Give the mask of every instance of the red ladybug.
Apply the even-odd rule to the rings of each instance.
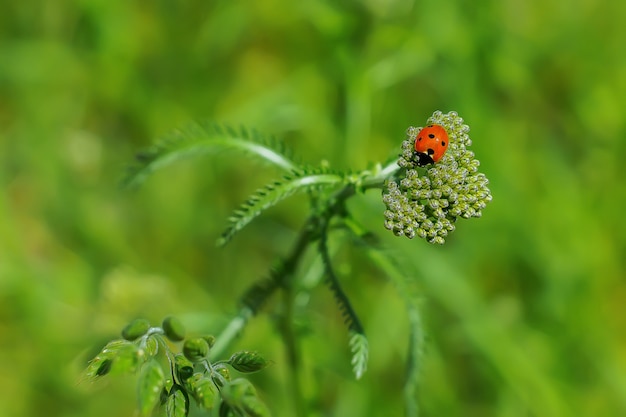
[[[435,124],[431,124],[420,130],[416,137],[415,142],[416,159],[417,165],[422,166],[435,163],[441,159],[447,150],[449,140],[447,132],[442,126]]]

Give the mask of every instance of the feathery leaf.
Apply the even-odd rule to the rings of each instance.
[[[367,369],[367,366],[369,354],[369,348],[368,341],[365,335],[354,331],[350,331],[351,334],[349,344],[353,356],[351,362],[353,367],[353,371],[357,380],[360,379]]]
[[[349,300],[340,285],[337,277],[333,270],[327,245],[327,223],[322,224],[322,231],[319,243],[319,248],[325,270],[326,278],[326,283],[333,294],[336,302],[341,312],[345,322],[350,332],[350,346],[353,357],[351,361],[356,379],[360,379],[366,370],[369,352],[367,339],[365,335],[364,330],[356,313],[351,305]]]
[[[408,263],[404,262],[392,251],[382,246],[380,242],[376,240],[372,241],[369,232],[351,217],[345,217],[344,221],[355,240],[360,242],[360,247],[366,248],[370,259],[383,271],[396,287],[398,292],[404,300],[408,313],[410,330],[406,369],[406,378],[403,390],[407,417],[416,417],[419,413],[418,397],[416,393],[420,380],[423,350],[424,332],[419,307],[419,297],[416,286],[416,281],[412,279],[416,272]]]
[[[295,172],[293,176],[285,176],[283,180],[274,182],[259,190],[253,195],[237,210],[233,213],[229,219],[229,225],[218,241],[218,246],[224,245],[239,231],[265,210],[275,205],[286,198],[296,193],[314,189],[318,189],[332,187],[343,182],[345,178],[339,174],[304,170],[304,171]]]
[[[236,129],[208,123],[201,124],[195,123],[166,136],[150,148],[138,154],[134,165],[130,166],[121,184],[126,187],[132,187],[141,184],[149,175],[162,168],[182,159],[217,153],[229,150],[235,150],[252,155],[269,164],[286,171],[293,171],[297,166],[290,158],[284,145],[274,138],[268,138],[255,131],[250,132],[244,128]]]

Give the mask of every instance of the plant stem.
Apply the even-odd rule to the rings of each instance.
[[[231,342],[238,336],[252,316],[253,315],[251,311],[248,307],[243,307],[240,311],[238,315],[233,318],[216,339],[216,342],[210,350],[210,357],[212,361],[220,357]]]
[[[290,396],[293,402],[295,414],[294,415],[298,417],[305,417],[306,413],[305,410],[304,399],[302,391],[301,376],[300,372],[301,366],[300,350],[297,336],[293,326],[294,321],[295,293],[293,286],[288,286],[283,289],[284,301],[284,311],[281,317],[281,328],[283,336],[283,341],[285,346],[289,373]]]
[[[298,338],[294,328],[295,304],[296,289],[293,278],[298,265],[304,253],[310,244],[319,238],[322,225],[328,225],[333,216],[345,216],[344,205],[346,200],[357,193],[357,187],[362,190],[382,187],[384,181],[398,170],[398,165],[394,162],[385,167],[380,171],[366,179],[358,187],[355,182],[351,182],[338,190],[329,197],[321,211],[316,211],[306,220],[290,253],[283,261],[278,271],[272,275],[276,280],[276,288],[281,288],[283,292],[284,311],[280,319],[280,326],[285,345],[287,360],[289,366],[290,394],[293,399],[295,416],[304,417],[306,413],[301,381],[301,362]],[[211,350],[211,358],[214,359],[221,355],[226,348],[243,329],[249,320],[257,312],[245,305],[217,338],[216,343]],[[273,288],[266,294],[267,298],[273,292]]]

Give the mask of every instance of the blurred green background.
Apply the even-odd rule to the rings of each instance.
[[[158,174],[137,192],[120,191],[116,184],[135,152],[165,133],[192,120],[211,120],[254,127],[284,139],[304,161],[360,169],[398,153],[408,125],[422,125],[433,110],[457,111],[470,126],[475,151],[490,181],[494,199],[479,220],[459,221],[456,231],[443,248],[395,237],[383,229],[382,204],[378,191],[353,199],[350,206],[371,229],[418,268],[427,338],[420,394],[422,416],[626,416],[626,319],[624,183],[626,84],[626,3],[588,0],[424,1],[155,1],[61,0],[5,2],[0,7],[0,324],[0,416],[133,416],[135,400],[134,378],[113,378],[100,384],[82,383],[80,372],[88,358],[137,315],[159,322],[167,314],[177,314],[192,331],[218,331],[235,310],[237,296],[286,252],[305,216],[306,201],[292,198],[255,221],[222,250],[214,245],[231,210],[278,172],[236,158],[202,159],[178,165]],[[402,415],[402,388],[408,323],[397,291],[356,249],[338,252],[338,269],[370,339],[370,370],[359,383],[351,376],[346,332],[329,292],[319,287],[311,295],[303,344],[311,416],[363,416]],[[252,378],[276,416],[291,416],[282,345],[271,319],[264,315],[254,320],[234,348],[258,349],[277,364]]]

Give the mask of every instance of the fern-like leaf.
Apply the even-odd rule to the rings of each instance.
[[[291,159],[284,145],[274,138],[268,138],[255,131],[249,131],[244,128],[236,129],[215,124],[200,124],[196,123],[169,134],[147,150],[138,154],[134,165],[130,166],[122,182],[124,187],[132,187],[141,184],[149,175],[162,168],[180,160],[187,158],[219,153],[224,151],[233,150],[238,151],[252,155],[269,164],[277,167],[285,171],[293,171],[297,166]]]
[[[327,224],[324,223],[319,243],[319,247],[325,271],[326,279],[326,283],[331,291],[346,323],[350,332],[350,346],[353,357],[351,361],[356,379],[360,379],[366,370],[369,351],[367,339],[365,335],[364,330],[356,313],[350,303],[349,299],[341,287],[337,277],[333,270],[327,244]]]
[[[404,300],[408,314],[410,328],[404,390],[405,412],[406,417],[417,417],[419,413],[417,390],[420,381],[424,338],[424,332],[419,307],[419,297],[416,286],[416,280],[412,279],[417,272],[410,265],[404,262],[392,251],[382,246],[380,241],[371,239],[371,234],[351,217],[345,217],[344,222],[359,247],[366,248],[370,259],[383,271],[396,287],[399,293]]]
[[[218,246],[225,245],[239,231],[265,210],[275,205],[286,198],[297,193],[313,189],[319,189],[331,187],[341,184],[344,180],[344,176],[339,174],[320,171],[313,171],[306,170],[297,172],[290,176],[285,176],[283,180],[274,182],[259,190],[253,195],[237,210],[233,214],[229,219],[229,225],[218,241]]]
[[[367,369],[367,366],[369,354],[369,347],[367,338],[364,334],[352,331],[350,333],[350,339],[349,343],[352,355],[351,363],[353,367],[353,371],[357,380],[360,379]]]

